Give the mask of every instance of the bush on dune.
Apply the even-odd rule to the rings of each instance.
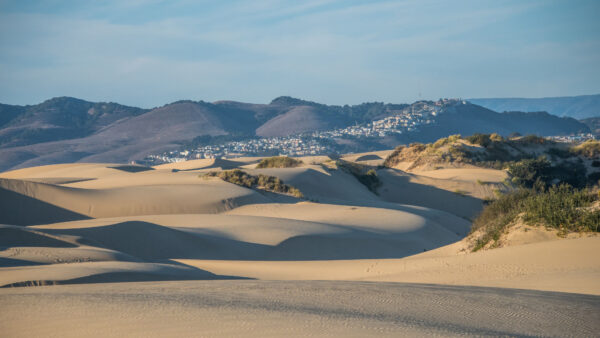
[[[589,231],[598,232],[600,228],[600,210],[592,209],[592,204],[598,200],[598,191],[590,189],[577,189],[567,184],[555,185],[545,188],[543,183],[539,181],[531,188],[522,188],[501,196],[486,206],[474,222],[471,233],[481,232],[475,243],[474,252],[484,247],[489,243],[498,241],[501,235],[509,225],[521,217],[526,224],[541,225],[559,230],[562,234],[575,231]]]
[[[378,194],[377,190],[382,183],[379,178],[377,174],[376,170],[372,169],[371,167],[345,161],[339,160],[336,163],[337,167],[342,169],[351,174],[362,184],[366,186],[372,193]]]
[[[239,169],[232,169],[234,170],[216,171],[212,171],[202,176],[211,177],[217,177],[227,182],[242,186],[249,188],[255,188],[271,192],[287,194],[300,198],[304,197],[300,190],[292,186],[286,184],[277,177],[260,174],[256,176],[247,173]]]
[[[256,168],[288,168],[297,167],[303,164],[303,162],[299,160],[285,156],[275,156],[273,157],[265,158],[261,160],[258,164]]]
[[[517,138],[513,140],[510,140],[514,143],[524,145],[535,145],[552,144],[556,142],[552,141],[551,141],[543,137],[535,135],[527,135],[520,138]]]
[[[525,159],[508,165],[508,173],[511,177],[511,181],[515,184],[522,187],[531,188],[538,179],[544,182],[550,181],[549,180],[551,164],[546,157],[540,157],[536,159]]]
[[[390,155],[388,155],[384,161],[383,165],[386,167],[391,168],[397,165],[400,161],[400,155],[404,148],[405,150],[405,146],[401,145],[396,147]]]
[[[596,140],[589,140],[571,148],[571,153],[589,158],[594,158],[596,159],[600,157],[600,141]]]

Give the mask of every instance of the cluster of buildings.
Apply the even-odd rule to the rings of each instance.
[[[275,155],[296,156],[306,156],[326,154],[334,152],[334,148],[319,139],[299,135],[297,136],[250,139],[242,141],[235,141],[217,145],[207,145],[198,147],[192,150],[176,151],[172,151],[157,155],[148,155],[142,162],[150,164],[178,162],[193,159],[232,158],[244,156],[271,156]]]
[[[336,152],[334,138],[377,138],[392,134],[399,134],[415,130],[421,125],[433,123],[436,115],[449,106],[467,103],[456,99],[442,99],[436,102],[420,101],[401,110],[392,112],[392,116],[362,124],[338,129],[319,131],[284,137],[275,137],[226,142],[222,144],[200,146],[194,149],[172,151],[157,155],[150,155],[141,162],[152,164],[176,162],[192,159],[217,158],[231,158],[245,156],[272,156],[276,155],[297,156],[325,155]]]
[[[594,140],[595,138],[594,134],[588,133],[582,133],[580,134],[564,136],[553,136],[547,137],[550,139],[559,142],[563,142],[567,143],[574,142],[583,142],[589,140]]]
[[[348,136],[359,137],[383,137],[390,134],[400,134],[404,132],[416,130],[420,125],[429,124],[434,122],[434,117],[438,112],[432,109],[431,111],[403,112],[397,115],[386,117],[382,119],[373,121],[367,124],[351,126],[345,128],[326,131],[321,131],[313,132],[311,136],[318,138],[331,138]]]

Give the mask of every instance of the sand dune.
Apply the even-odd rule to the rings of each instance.
[[[255,204],[238,207],[225,213],[231,215],[241,215],[273,217],[309,221],[371,229],[377,227],[382,230],[393,231],[402,225],[419,222],[424,219],[434,223],[461,237],[466,235],[470,229],[470,223],[462,218],[446,213],[424,208],[418,209],[410,206],[398,205],[391,206],[383,203],[376,203],[380,208],[366,207],[342,206],[327,204],[305,202],[293,204]]]
[[[230,279],[230,276],[218,276],[202,270],[181,265],[155,263],[110,261],[108,262],[90,262],[27,266],[2,268],[0,275],[0,284],[4,287],[67,284],[95,283],[145,281],[222,279]]]
[[[394,150],[385,150],[383,151],[377,151],[361,153],[350,154],[342,156],[342,159],[348,161],[352,162],[356,162],[362,164],[372,165],[373,166],[382,165],[384,161]]]
[[[457,181],[480,182],[480,184],[501,183],[508,177],[506,171],[493,169],[479,168],[446,168],[448,169],[443,169],[424,171],[420,171],[414,172],[420,176],[423,176],[440,179],[453,180]]]
[[[72,262],[128,261],[177,264],[183,260],[214,260],[275,261],[390,258],[404,257],[449,244],[462,238],[468,230],[468,222],[448,214],[441,219],[439,212],[425,209],[420,210],[421,215],[412,212],[415,207],[408,207],[404,210],[336,205],[327,205],[304,202],[295,204],[256,204],[224,214],[191,214],[134,216],[93,219],[27,227],[5,226],[0,232],[3,236],[0,246],[11,247],[2,254],[6,268],[0,268],[0,274],[11,274],[10,283],[27,282],[41,271],[53,271],[53,268],[30,268],[31,275],[25,272],[28,268],[19,269],[26,280],[17,281],[12,269],[20,262],[24,265],[49,264]],[[56,282],[73,279],[71,273]],[[108,274],[108,267],[97,274]],[[59,264],[58,271],[62,271],[64,266]],[[44,277],[45,282],[50,282],[49,277]]]
[[[199,160],[194,160],[179,162],[164,164],[153,167],[159,169],[184,170],[211,169],[220,169],[224,170],[236,168],[248,163],[234,160],[216,159],[197,159]]]
[[[446,247],[402,259],[381,259],[326,261],[304,261],[286,262],[260,261],[249,264],[240,261],[222,260],[177,260],[183,263],[219,274],[227,274],[262,279],[287,280],[358,280],[480,286],[486,286],[579,293],[600,295],[600,262],[582,257],[596,257],[600,252],[600,237],[565,240],[561,240],[516,246],[475,253],[458,254],[450,248]]]
[[[348,202],[352,201],[358,204],[368,201],[379,201],[380,199],[370,191],[354,177],[342,170],[333,170],[329,171],[318,165],[308,165],[301,167],[280,169],[282,168],[256,169],[247,171],[252,174],[262,174],[279,177],[286,183],[298,188],[308,199],[326,203],[337,203],[345,201]]]
[[[406,204],[412,204],[445,211],[468,219],[472,219],[481,211],[483,206],[481,198],[481,195],[487,195],[487,191],[482,190],[489,189],[489,194],[493,194],[492,189],[478,185],[472,182],[456,181],[423,177],[393,169],[387,169],[383,170],[379,170],[378,174],[384,184],[378,189],[381,199],[390,202]]]
[[[382,184],[375,194],[344,169],[332,169],[318,163],[326,158],[305,159],[305,164],[297,168],[255,169],[258,157],[232,160],[199,160],[149,168],[99,164],[69,164],[23,169],[0,174],[0,241],[0,286],[22,288],[0,289],[0,304],[12,310],[0,313],[0,330],[15,336],[37,335],[58,330],[76,335],[123,335],[139,331],[150,335],[187,336],[200,332],[192,323],[203,317],[203,333],[239,335],[253,328],[278,335],[313,332],[311,327],[329,327],[334,335],[373,333],[395,336],[400,333],[410,335],[437,334],[446,336],[467,332],[477,335],[528,334],[556,333],[558,329],[542,331],[528,319],[515,325],[515,316],[540,320],[539,309],[505,309],[504,302],[530,297],[547,309],[570,307],[584,300],[597,312],[597,298],[573,294],[600,295],[600,251],[600,236],[560,239],[555,234],[526,231],[509,233],[505,247],[473,253],[464,251],[471,220],[482,208],[482,200],[499,188],[507,173],[488,169],[446,169],[408,173],[395,169],[377,169]],[[205,171],[239,166],[250,173],[272,175],[297,188],[306,196],[306,200],[242,187],[214,178],[200,178]],[[39,307],[53,307],[34,322],[40,325],[31,329],[16,315]],[[563,321],[556,327],[571,327],[564,332],[595,332],[588,322]],[[76,316],[61,318],[67,309],[105,318],[104,326]],[[368,154],[355,154],[349,159],[362,163],[379,160]],[[564,313],[552,312],[546,317],[549,329]],[[471,320],[481,313],[490,313],[486,326]],[[392,290],[408,287],[402,283],[421,283],[401,295]],[[513,289],[560,291],[572,294],[553,294]],[[413,303],[410,292],[430,295]],[[470,286],[460,290],[428,284]],[[22,287],[56,284],[79,284],[36,288]],[[458,303],[463,312],[459,318],[452,315]],[[117,323],[113,331],[100,331],[109,323]],[[165,313],[174,313],[168,326],[163,319]],[[129,327],[132,314],[141,321]],[[504,289],[479,289],[474,286],[500,287]],[[303,317],[302,326],[290,313]],[[225,281],[231,279],[260,279],[256,281]],[[494,322],[499,315],[512,320]],[[277,290],[279,299],[270,298],[273,290]],[[146,297],[151,297],[153,304],[145,306]],[[182,324],[176,331],[172,323]],[[276,326],[283,330],[267,331]],[[324,323],[323,311],[329,314]]]
[[[78,191],[79,207],[61,205],[60,198],[53,204],[80,214],[92,217],[114,217],[124,215],[137,215],[153,213],[176,213],[205,212],[209,209],[213,212],[225,210],[215,205],[214,199],[226,200],[245,193],[238,186],[218,185],[220,181],[204,181],[198,179],[198,175],[209,168],[215,160],[199,160],[170,164],[168,169],[160,169],[138,172],[129,172],[113,169],[113,165],[98,165],[80,164],[47,166],[36,170],[32,168],[3,173],[0,177],[13,178],[73,188],[87,189]],[[390,202],[421,206],[442,210],[464,217],[471,218],[478,213],[482,206],[480,199],[492,196],[496,186],[492,184],[480,184],[474,181],[452,179],[434,178],[388,169],[378,171],[384,185],[378,189],[379,196],[372,193],[354,177],[342,170],[329,170],[320,165],[306,164],[302,167],[281,169],[245,169],[254,175],[260,173],[280,177],[285,183],[298,187],[308,199],[321,202],[363,205],[370,206],[377,202]],[[91,213],[88,204],[101,205],[103,203],[89,200],[94,194],[86,194],[87,202],[80,195],[88,189],[99,190],[111,199],[115,194],[137,200],[134,204],[121,213],[116,211]],[[196,203],[201,204],[212,204],[207,208],[189,207],[191,195],[203,196]],[[174,200],[178,203],[185,199],[188,207],[171,207]],[[200,171],[189,171],[172,172],[173,168],[193,168]],[[157,201],[161,200],[160,196],[164,196],[166,206],[155,208]],[[499,177],[497,172],[484,170],[485,175]],[[236,163],[256,162],[255,158],[243,159]],[[48,203],[48,199],[40,194],[34,197]],[[158,186],[174,186],[166,191]],[[44,169],[49,173],[44,177]],[[199,161],[205,166],[201,169]],[[260,199],[252,202],[261,203]],[[473,176],[469,173],[462,176]],[[129,210],[136,208],[140,211]]]
[[[56,177],[76,177],[95,178],[113,174],[118,174],[119,171],[109,167],[117,165],[115,164],[89,163],[70,163],[68,164],[60,164],[50,165],[20,169],[0,173],[0,178],[22,179]]]
[[[581,257],[594,257],[600,249],[600,237],[569,239],[514,246],[472,254],[459,253],[462,243],[450,244],[462,238],[450,230],[466,225],[460,218],[442,224],[405,212],[384,209],[300,203],[289,205],[266,204],[245,206],[221,215],[160,215],[95,219],[51,224],[26,228],[10,226],[0,227],[0,246],[12,246],[0,256],[6,260],[0,270],[2,284],[27,283],[35,280],[56,283],[85,282],[89,279],[75,280],[87,276],[106,276],[97,281],[108,281],[113,272],[122,277],[123,266],[132,266],[138,281],[147,278],[160,279],[162,272],[152,272],[152,264],[162,264],[159,269],[168,268],[179,269],[178,262],[187,268],[174,275],[189,278],[190,267],[222,276],[285,280],[364,280],[506,287],[595,294],[600,294],[597,282],[600,278],[600,263]],[[75,277],[78,267],[67,263],[105,263],[98,265],[82,265],[81,274]],[[123,263],[145,263],[141,265],[123,265]],[[289,218],[280,218],[278,213],[286,214]],[[52,264],[42,268],[39,264]]]
[[[74,219],[112,217],[135,215],[144,215],[190,213],[214,213],[224,211],[236,206],[248,203],[267,203],[271,200],[255,191],[217,180],[201,180],[196,175],[193,179],[193,184],[161,184],[137,185],[99,189],[98,185],[103,184],[103,180],[84,181],[65,186],[10,179],[0,179],[0,192],[4,201],[0,215],[0,222],[7,224],[26,225],[65,221]],[[119,177],[116,181],[108,179],[111,187],[122,181],[127,181],[127,177]],[[76,188],[77,185],[94,188]],[[132,175],[141,175],[145,173],[137,173]]]
[[[304,281],[219,281],[212,281],[91,284],[28,288],[0,289],[0,302],[11,310],[0,313],[0,330],[9,337],[45,337],[55,332],[62,337],[163,337],[218,336],[283,337],[330,336],[353,337],[378,336],[390,337],[407,336],[411,337],[518,336],[571,336],[592,337],[600,330],[598,297],[593,296],[504,289],[387,283]],[[32,314],[32,309],[46,309]]]
[[[194,214],[188,215],[160,215],[123,217],[60,223],[30,227],[30,231],[34,230],[50,236],[68,236],[81,239],[78,244],[92,245],[126,253],[145,260],[203,257],[211,259],[253,259],[257,258],[279,260],[296,259],[303,257],[318,259],[364,258],[368,256],[387,257],[391,255],[399,257],[448,244],[462,237],[449,229],[458,225],[466,227],[458,218],[454,224],[446,224],[448,228],[424,217],[396,210],[384,210],[372,208],[330,206],[331,211],[339,215],[351,213],[353,220],[349,222],[340,217],[319,217],[319,212],[326,212],[321,205],[308,203],[297,213],[309,213],[314,210],[313,221],[285,218],[233,214],[219,215]],[[275,209],[284,208],[292,211],[293,206],[275,205]],[[128,240],[133,236],[137,237],[137,241]],[[364,241],[359,247],[355,242]]]

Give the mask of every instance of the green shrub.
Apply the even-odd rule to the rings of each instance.
[[[388,155],[384,161],[383,166],[390,168],[393,167],[399,163],[399,159],[401,152],[406,148],[402,145],[400,145],[395,148],[393,152],[389,155]]]
[[[571,162],[565,161],[555,165],[551,167],[549,171],[549,175],[550,183],[555,182],[559,184],[561,183],[565,183],[577,188],[582,188],[589,184],[593,185],[593,184],[597,183],[597,180],[588,180],[587,175],[587,170],[584,164],[580,161]]]
[[[528,135],[515,140],[513,140],[513,142],[522,144],[523,145],[532,145],[536,144],[539,145],[551,143],[552,141],[547,140],[546,138],[535,135]]]
[[[453,191],[455,192],[454,193],[461,196],[468,196],[469,192],[464,190],[457,189]]]
[[[597,222],[599,213],[583,210],[598,198],[598,195],[587,189],[576,189],[567,184],[562,184],[558,186],[553,186],[546,190],[532,195],[524,201],[524,220],[529,223],[541,223],[550,227],[566,231],[598,231],[599,227],[599,223]],[[598,214],[592,217],[586,214]]]
[[[370,169],[364,174],[355,175],[360,182],[364,185],[371,191],[377,194],[377,189],[381,184],[381,182],[375,170],[374,169]]]
[[[528,188],[533,187],[536,182],[540,182],[546,186],[565,183],[578,188],[582,188],[589,184],[594,184],[598,182],[588,179],[587,174],[587,170],[584,164],[580,161],[564,161],[553,165],[546,157],[542,156],[536,159],[524,159],[517,162],[512,162],[508,164],[508,172],[511,177],[511,181],[518,186]]]
[[[430,144],[431,146],[432,147],[437,149],[447,144],[451,144],[455,142],[460,139],[461,139],[461,135],[459,134],[455,134],[457,135],[451,135],[445,138],[441,138],[432,144]]]
[[[485,134],[477,133],[465,138],[467,139],[466,140],[472,144],[476,144],[480,145],[484,147],[488,147],[492,142],[489,134]]]
[[[589,158],[596,158],[600,157],[600,141],[596,140],[589,140],[571,148],[571,152],[577,155],[580,155]]]
[[[299,160],[285,156],[276,156],[262,159],[258,164],[256,168],[288,168],[300,166],[303,162]]]
[[[421,143],[411,143],[410,146],[412,148],[417,152],[421,152],[425,150],[427,146]]]
[[[547,150],[549,155],[559,158],[564,159],[572,157],[574,154],[568,150],[563,148],[553,147]]]
[[[477,239],[473,251],[479,250],[492,240],[497,241],[507,225],[515,219],[522,209],[523,202],[532,192],[532,190],[526,189],[520,189],[516,191],[508,194],[499,194],[498,198],[487,205],[473,222],[471,231],[472,233],[478,230],[482,230],[482,235]]]
[[[546,157],[540,157],[536,159],[525,159],[508,165],[508,172],[511,177],[513,183],[519,186],[529,188],[533,187],[536,181],[540,180],[545,183],[550,181],[550,172],[551,164]]]
[[[492,241],[497,241],[508,225],[512,223],[520,214],[525,223],[533,225],[542,225],[557,229],[562,233],[573,231],[591,231],[598,232],[600,228],[600,210],[593,210],[589,208],[592,203],[598,200],[598,193],[589,189],[576,189],[567,184],[550,186],[547,190],[541,187],[527,189],[522,188],[508,194],[502,195],[492,202],[488,204],[474,221],[471,232],[481,231],[480,237],[476,239],[473,251],[477,251]]]
[[[242,186],[249,188],[255,188],[267,191],[292,195],[299,198],[303,198],[303,194],[296,188],[286,184],[277,177],[260,174],[256,176],[247,173],[239,169],[232,169],[234,170],[216,171],[212,171],[202,176],[208,177],[217,177],[227,182]]]
[[[490,133],[490,140],[494,142],[501,142],[505,141],[504,137],[496,133],[492,133],[491,135]]]
[[[358,181],[364,185],[371,191],[376,194],[378,194],[377,190],[381,183],[376,171],[373,169],[365,169],[370,167],[344,161],[338,160],[336,164],[340,168],[353,175]]]

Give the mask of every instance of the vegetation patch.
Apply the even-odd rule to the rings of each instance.
[[[565,161],[553,163],[543,156],[533,159],[526,159],[516,162],[511,162],[507,164],[508,168],[508,174],[510,175],[512,183],[520,187],[531,188],[535,185],[540,184],[546,186],[564,183],[568,184],[577,188],[582,188],[588,185],[594,185],[597,181],[594,175],[587,176],[587,170],[581,161]]]
[[[303,164],[303,162],[299,160],[285,156],[276,156],[262,159],[258,164],[256,168],[288,168],[297,167]]]
[[[469,192],[464,190],[457,189],[453,191],[455,192],[454,193],[461,196],[468,196]]]
[[[566,183],[578,188],[596,184],[600,176],[600,171],[595,171],[590,168],[600,168],[600,141],[590,140],[576,145],[556,142],[539,136],[531,135],[513,138],[505,138],[497,134],[475,134],[467,137],[452,135],[427,145],[419,144],[412,144],[408,146],[399,146],[384,160],[384,167],[394,167],[401,163],[410,163],[408,170],[419,167],[430,167],[439,168],[441,164],[465,164],[488,168],[508,170],[517,186],[531,187],[539,177],[546,185]]]
[[[239,169],[232,169],[234,170],[216,171],[212,171],[201,176],[202,177],[217,177],[227,182],[249,188],[254,188],[271,192],[286,194],[300,198],[304,197],[300,190],[292,186],[286,184],[277,177],[260,174],[258,175],[251,175]]]
[[[337,168],[340,168],[353,175],[357,180],[368,188],[372,193],[378,194],[377,190],[382,184],[377,174],[376,170],[371,167],[345,161],[339,160],[336,163]]]
[[[530,188],[521,188],[501,196],[487,205],[473,223],[471,234],[479,234],[472,251],[477,251],[490,243],[494,246],[508,226],[520,217],[526,223],[532,225],[541,225],[559,230],[559,233],[564,234],[575,231],[589,231],[598,232],[600,228],[600,210],[592,206],[598,199],[598,191],[594,189],[577,189],[567,184],[552,185],[548,188],[537,186]]]
[[[600,156],[600,141],[596,140],[589,140],[571,148],[571,152],[576,155],[580,155],[592,159],[598,159]]]

